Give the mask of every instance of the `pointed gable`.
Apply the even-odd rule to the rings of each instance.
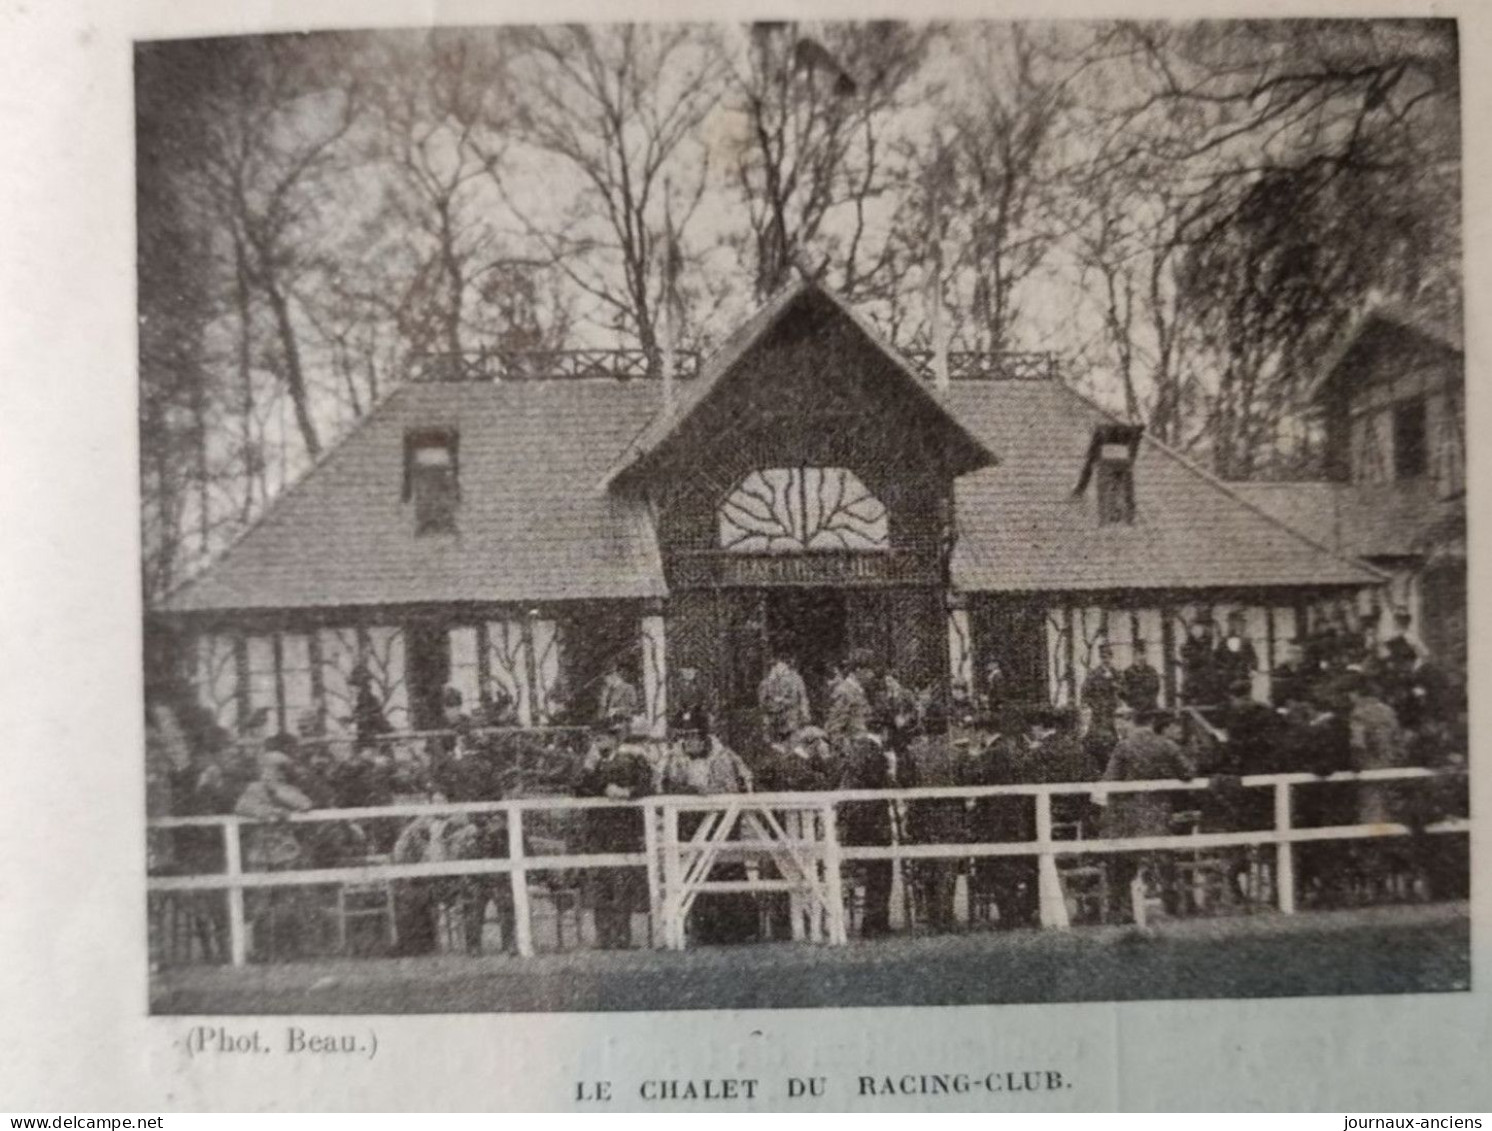
[[[996,456],[948,410],[943,401],[864,317],[832,293],[812,282],[800,282],[782,290],[733,333],[704,364],[696,378],[682,383],[672,409],[661,409],[609,469],[602,485],[620,484],[664,464],[673,449],[686,445],[710,410],[741,384],[774,385],[762,399],[770,405],[773,395],[781,395],[780,405],[815,401],[820,409],[838,397],[848,410],[864,403],[862,394],[869,385],[877,386],[879,404],[894,407],[908,425],[920,424],[936,435],[941,456],[954,476],[996,462]],[[819,365],[804,372],[800,362],[804,342],[820,347]],[[798,372],[787,373],[788,364],[799,361]],[[796,348],[799,358],[788,359],[787,352]]]
[[[1352,378],[1374,355],[1401,356],[1416,354],[1447,357],[1459,361],[1463,354],[1463,330],[1458,320],[1442,319],[1427,311],[1412,309],[1396,302],[1382,301],[1371,306],[1351,322],[1319,364],[1315,373],[1306,383],[1301,398],[1303,404],[1319,403],[1331,388],[1344,378]]]

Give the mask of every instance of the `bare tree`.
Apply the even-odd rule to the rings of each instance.
[[[390,175],[380,223],[393,233],[408,279],[401,288],[400,325],[414,353],[437,346],[454,357],[469,347],[469,334],[482,323],[481,307],[494,279],[518,259],[518,249],[502,237],[494,218],[498,203],[492,199],[491,173],[505,158],[506,115],[513,102],[507,70],[509,47],[504,36],[434,30],[410,40],[387,42],[373,60],[388,77],[376,96],[377,126],[374,147]]]
[[[966,70],[973,78],[973,94],[951,114],[952,144],[961,175],[956,205],[967,236],[954,269],[968,278],[968,338],[974,347],[995,350],[1008,348],[1019,311],[1018,290],[1044,260],[1063,231],[1055,200],[1063,173],[1059,148],[1070,96],[1066,87],[1071,77],[1044,53],[1031,32],[1019,25],[993,25],[970,37],[961,35]]]
[[[1298,21],[1139,26],[1127,29],[1150,80],[1150,93],[1131,110],[1130,149],[1168,168],[1181,253],[1177,279],[1217,362],[1217,384],[1206,420],[1207,439],[1219,474],[1240,478],[1272,470],[1281,457],[1298,470],[1279,442],[1296,407],[1297,383],[1366,293],[1385,287],[1429,303],[1457,303],[1459,165],[1455,31],[1450,21]]]
[[[1188,247],[1186,240],[1190,216],[1176,200],[1168,182],[1137,161],[1105,164],[1093,176],[1080,178],[1076,208],[1082,216],[1069,241],[1070,252],[1100,317],[1108,371],[1117,379],[1128,417],[1146,424],[1157,437],[1185,450],[1200,437],[1194,420],[1188,430],[1188,410],[1198,397],[1197,310],[1188,300],[1179,280]]]
[[[268,307],[277,348],[274,360],[291,401],[306,454],[316,459],[322,446],[309,392],[299,324],[293,307],[295,284],[314,256],[326,219],[322,211],[330,195],[327,182],[346,166],[342,145],[362,108],[358,89],[335,64],[342,54],[336,41],[268,38],[223,46],[214,62],[215,81],[198,112],[204,117],[203,171],[221,223],[230,234],[240,270]]]
[[[516,36],[521,97],[513,107],[516,134],[527,145],[556,160],[558,175],[526,186],[487,149],[488,169],[503,191],[503,198],[529,236],[572,284],[599,309],[606,327],[636,342],[658,365],[664,289],[664,214],[670,214],[681,243],[709,182],[709,149],[698,132],[721,96],[719,46],[712,31],[695,27],[628,25],[608,27],[574,26],[527,29]],[[567,195],[559,186],[572,176],[580,180],[562,216],[555,213],[554,201]]]
[[[210,552],[218,523],[213,503],[224,472],[213,452],[213,438],[220,419],[213,409],[221,391],[211,364],[210,328],[218,311],[213,288],[215,261],[191,171],[201,134],[196,118],[177,114],[177,106],[194,101],[202,79],[193,57],[157,44],[143,44],[137,69],[137,203],[142,521],[142,583],[147,599],[167,591],[179,580],[188,562]]]
[[[747,204],[755,291],[759,300],[780,288],[796,272],[830,280],[849,299],[859,298],[889,275],[894,253],[882,240],[872,248],[875,204],[894,184],[886,135],[894,110],[926,56],[933,29],[883,22],[863,24],[758,23],[752,26],[745,59],[733,68],[731,103],[745,122],[734,169],[738,187]]]

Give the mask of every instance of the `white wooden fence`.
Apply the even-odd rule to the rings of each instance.
[[[258,871],[244,869],[241,830],[259,823],[234,816],[170,817],[148,821],[150,832],[215,827],[222,833],[225,868],[219,873],[152,875],[147,884],[149,893],[227,892],[230,962],[241,966],[248,958],[245,891],[324,885],[363,884],[482,875],[510,877],[516,951],[525,957],[534,954],[529,878],[534,873],[591,869],[641,868],[646,870],[656,944],[678,949],[685,945],[684,923],[695,896],[702,892],[788,891],[806,904],[815,903],[824,918],[806,936],[838,945],[846,941],[841,883],[842,865],[854,861],[976,860],[981,858],[1034,856],[1037,860],[1041,924],[1057,930],[1068,925],[1059,857],[1136,852],[1151,854],[1253,846],[1274,848],[1274,889],[1279,912],[1296,912],[1295,846],[1302,843],[1404,837],[1412,830],[1399,823],[1298,828],[1293,821],[1292,791],[1301,785],[1413,782],[1443,776],[1443,771],[1403,768],[1328,775],[1295,773],[1249,776],[1239,780],[1242,788],[1273,791],[1273,827],[1263,829],[1104,839],[1059,839],[1054,836],[1053,797],[1089,795],[1097,801],[1121,793],[1204,792],[1209,780],[1032,784],[717,796],[656,796],[632,801],[563,797],[313,811],[286,818],[289,825],[500,813],[506,817],[507,856],[418,863]],[[848,845],[841,843],[837,814],[846,803],[951,800],[970,802],[993,797],[1034,799],[1034,840]],[[592,810],[600,808],[642,809],[643,852],[530,854],[525,843],[525,817],[530,814]],[[711,868],[722,857],[775,861],[777,875],[725,881],[712,880]],[[1470,821],[1447,817],[1420,830],[1429,834],[1468,833]],[[679,833],[681,813],[692,813],[697,824],[692,837]]]

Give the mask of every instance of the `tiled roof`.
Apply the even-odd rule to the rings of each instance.
[[[1134,471],[1136,512],[1133,524],[1099,525],[1093,490],[1074,496],[1096,424],[1113,424],[1116,419],[1057,381],[956,382],[946,396],[949,406],[986,445],[1000,454],[1002,465],[962,477],[956,491],[959,536],[953,560],[954,584],[970,591],[1082,590],[1371,584],[1382,578],[1373,570],[1267,515],[1231,488],[1148,436],[1140,441]]]
[[[407,384],[392,394],[312,471],[282,495],[250,530],[204,573],[170,595],[164,607],[173,611],[372,605],[411,602],[541,600],[656,596],[666,592],[652,525],[641,504],[603,492],[598,485],[604,471],[658,408],[658,383],[568,379],[552,381]],[[402,500],[405,431],[443,427],[458,429],[461,497],[456,534],[415,536],[412,506]]]
[[[408,384],[391,395],[209,568],[169,596],[163,608],[178,612],[427,603],[657,597],[667,591],[653,524],[641,501],[603,485],[663,438],[711,385],[700,377],[681,384],[679,411],[660,421],[660,383],[586,379]],[[1382,579],[1375,571],[1338,553],[1315,523],[1288,524],[1146,436],[1136,456],[1136,516],[1133,525],[1099,526],[1092,491],[1073,496],[1096,426],[1116,420],[1055,380],[959,381],[943,393],[919,387],[949,415],[949,440],[1001,461],[957,480],[958,542],[953,564],[954,584],[971,591],[1075,590],[1368,584]],[[456,535],[414,536],[412,507],[402,500],[404,437],[409,430],[458,430],[461,496]],[[716,364],[721,374],[793,298],[809,291],[793,287],[723,346]]]
[[[1310,533],[1342,553],[1365,558],[1387,558],[1426,554],[1433,528],[1455,504],[1438,500],[1434,481],[1426,478],[1392,483],[1273,482],[1233,484],[1234,488],[1251,502],[1296,530]]]

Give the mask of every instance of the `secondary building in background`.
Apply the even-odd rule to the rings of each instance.
[[[728,732],[749,730],[759,681],[774,651],[793,655],[821,712],[832,668],[850,648],[866,649],[911,688],[977,682],[997,660],[1012,699],[1072,702],[1105,640],[1122,668],[1140,640],[1161,669],[1167,702],[1182,693],[1178,653],[1190,623],[1242,612],[1262,661],[1258,692],[1312,605],[1376,591],[1386,578],[1320,533],[1301,529],[1065,387],[1044,355],[952,355],[938,362],[897,352],[833,293],[802,283],[779,294],[702,363],[682,365],[676,380],[617,375],[602,353],[484,360],[412,378],[379,405],[209,568],[151,612],[151,630],[172,641],[198,696],[229,729],[264,707],[276,726],[350,727],[353,668],[363,666],[395,727],[438,726],[441,688],[454,683],[472,704],[500,690],[525,725],[592,720],[603,675],[616,664],[639,686],[651,725],[665,727],[671,671],[693,667]]]
[[[1391,581],[1380,591],[1364,591],[1361,612],[1378,614],[1385,638],[1392,630],[1395,611],[1406,610],[1431,653],[1447,670],[1465,671],[1467,655],[1466,586],[1465,373],[1461,328],[1393,304],[1379,304],[1356,322],[1308,388],[1310,407],[1317,414],[1325,436],[1325,481],[1315,482],[1239,484],[1240,493],[1267,511],[1347,555],[1365,560],[1388,574]]]

